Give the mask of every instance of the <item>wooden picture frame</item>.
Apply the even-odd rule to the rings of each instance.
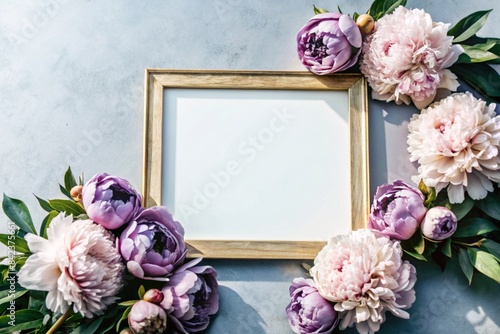
[[[326,76],[318,76],[305,72],[220,71],[196,70],[146,69],[145,78],[144,158],[143,193],[145,206],[164,205],[162,198],[162,190],[165,171],[164,152],[165,144],[165,94],[171,90],[222,90],[230,92],[235,91],[284,91],[292,94],[314,92],[341,92],[346,94],[348,108],[347,133],[348,157],[351,161],[347,163],[350,188],[346,190],[350,194],[346,204],[350,209],[350,229],[366,228],[370,205],[369,190],[368,125],[368,102],[366,81],[362,75],[355,73],[337,74]],[[323,240],[262,240],[253,238],[221,239],[211,237],[190,239],[186,230],[186,241],[189,246],[189,257],[267,259],[313,259],[324,245],[329,235],[323,234]]]

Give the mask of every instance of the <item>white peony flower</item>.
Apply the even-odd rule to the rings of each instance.
[[[447,186],[448,196],[451,203],[461,203],[464,199],[464,190],[473,199],[478,200],[486,197],[488,192],[494,191],[492,181],[496,183],[500,182],[500,117],[495,114],[495,104],[486,105],[484,101],[476,99],[470,92],[454,94],[430,106],[419,114],[413,116],[408,126],[409,131],[408,142],[411,161],[417,161],[420,165],[418,169],[418,178],[423,180],[427,186],[436,187],[437,192]]]
[[[47,291],[46,304],[48,308],[56,313],[65,313],[71,305],[75,313],[79,312],[86,317],[103,314],[105,308],[116,301],[116,295],[123,285],[122,277],[124,268],[121,257],[115,247],[113,237],[107,230],[89,220],[78,220],[73,222],[72,216],[66,216],[62,213],[53,219],[47,231],[48,240],[34,234],[29,234],[25,236],[32,254],[18,273],[19,284],[27,289]]]
[[[400,243],[367,229],[361,229],[345,235],[341,235],[330,239],[327,244],[318,254],[310,271],[319,292],[324,298],[335,303],[335,310],[341,313],[339,327],[342,330],[355,324],[357,330],[361,333],[374,333],[379,330],[380,326],[385,320],[385,312],[389,311],[398,317],[408,319],[409,315],[404,309],[409,309],[415,300],[415,292],[413,288],[416,281],[416,269],[407,261],[403,261]]]
[[[463,50],[460,46],[452,45],[453,37],[447,35],[449,24],[438,22],[433,22],[431,16],[422,9],[410,9],[400,6],[394,12],[379,19],[375,24],[374,32],[367,37],[363,45],[360,69],[373,89],[373,98],[388,101],[394,101],[398,104],[413,102],[417,108],[422,109],[431,103],[439,90],[450,91],[455,91],[459,85],[457,78],[448,68],[456,61]]]

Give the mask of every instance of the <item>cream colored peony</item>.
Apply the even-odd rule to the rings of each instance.
[[[495,114],[495,103],[487,106],[485,102],[476,98],[470,92],[454,94],[430,106],[419,114],[415,114],[409,123],[408,148],[411,161],[417,161],[420,165],[418,169],[418,178],[423,180],[427,186],[436,187],[437,191],[447,188],[449,198],[451,203],[462,203],[465,189],[471,198],[477,200],[486,197],[488,192],[494,191],[492,181],[496,183],[500,182],[500,117]]]
[[[90,220],[77,220],[73,222],[72,216],[66,216],[62,213],[53,219],[47,231],[48,240],[34,234],[29,234],[25,236],[32,254],[18,273],[19,284],[27,289],[47,291],[46,306],[56,313],[65,313],[71,306],[75,313],[80,313],[86,317],[103,314],[106,307],[116,301],[116,295],[123,285],[122,277],[124,268],[121,257],[114,246],[113,236],[101,226],[94,223]]]
[[[394,101],[398,104],[413,102],[417,108],[422,109],[431,103],[439,90],[455,91],[459,85],[457,78],[448,68],[456,61],[463,50],[460,46],[452,45],[453,37],[447,35],[449,24],[438,22],[433,22],[431,16],[420,9],[410,9],[400,6],[392,13],[381,18],[376,22],[374,32],[366,37],[362,50],[362,57],[360,63],[360,70],[366,77],[373,90],[373,98],[390,102]]]
[[[324,298],[335,303],[335,308],[339,313],[341,319],[339,325],[340,330],[356,325],[356,329],[361,333],[374,333],[379,330],[380,326],[385,320],[385,312],[389,311],[398,317],[408,319],[409,315],[404,309],[409,309],[415,300],[414,286],[416,281],[416,270],[409,262],[401,260],[402,250],[398,241],[393,242],[388,238],[367,229],[361,229],[345,235],[341,235],[330,239],[327,244],[318,254],[310,271],[319,292]]]

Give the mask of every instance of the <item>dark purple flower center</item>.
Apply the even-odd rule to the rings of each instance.
[[[440,231],[444,233],[448,233],[453,229],[454,225],[454,221],[451,219],[447,217],[445,218],[439,222],[439,227]]]
[[[210,296],[210,289],[208,286],[204,286],[206,287],[199,290],[194,294],[193,307],[195,310],[195,318],[199,321],[206,321],[206,320],[209,315],[210,309],[208,301]]]
[[[159,254],[162,254],[164,249],[167,244],[167,239],[163,232],[156,232],[153,237],[152,244],[153,242],[152,249]]]
[[[121,201],[124,203],[126,203],[130,201],[131,194],[120,187],[116,185],[111,185],[110,188],[112,191],[112,195],[111,200],[116,201]]]
[[[317,33],[314,33],[310,34],[306,44],[306,49],[312,54],[310,55],[316,58],[323,58],[327,56],[328,56],[328,47],[324,44],[323,39],[323,34],[317,35],[315,34]]]

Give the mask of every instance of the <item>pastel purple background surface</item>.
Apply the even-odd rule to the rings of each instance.
[[[39,226],[43,215],[31,193],[44,198],[59,196],[58,185],[68,165],[77,173],[85,172],[87,179],[100,171],[124,177],[140,190],[142,179],[143,98],[144,68],[278,70],[303,70],[295,51],[295,34],[312,15],[312,4],[335,11],[337,3],[345,13],[365,12],[372,1],[262,1],[225,0],[193,1],[71,1],[65,0],[23,1],[5,0],[0,3],[0,156],[0,192],[25,200]],[[382,328],[382,333],[500,333],[499,286],[488,279],[476,277],[470,288],[454,263],[444,274],[435,265],[413,262],[418,270],[417,301],[411,311],[411,320],[399,320],[390,315]],[[238,261],[204,260],[219,271],[221,307],[208,332],[220,334],[228,333],[290,333],[284,309],[288,302],[288,288],[293,277],[305,275],[300,261]],[[409,180],[416,167],[409,163],[406,148],[406,125],[415,108],[370,101],[371,189],[373,193],[377,185],[397,179]],[[499,38],[500,4],[486,0],[466,2],[456,0],[430,1],[409,0],[407,6],[424,8],[438,21],[454,23],[464,16],[478,10],[494,9],[480,35]],[[0,232],[7,233],[7,218],[0,214]]]

